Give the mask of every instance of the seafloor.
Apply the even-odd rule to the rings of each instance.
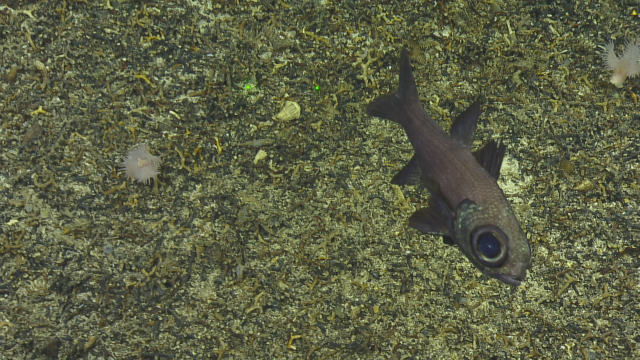
[[[609,83],[611,72],[603,66],[600,46],[613,40],[618,51],[640,34],[637,1],[343,1],[34,1],[0,0],[0,359],[625,359],[640,358],[639,228],[640,79],[628,79],[620,89]],[[509,145],[500,183],[532,244],[533,262],[525,282],[516,288],[481,275],[458,250],[406,226],[409,215],[426,204],[429,195],[423,186],[392,187],[389,181],[413,153],[401,126],[365,115],[366,104],[397,86],[397,60],[401,47],[409,48],[424,107],[444,127],[474,99],[484,103],[475,146],[497,138]],[[150,185],[127,181],[117,167],[124,154],[141,142],[162,158],[161,175]],[[302,107],[299,119],[276,116],[289,100]]]

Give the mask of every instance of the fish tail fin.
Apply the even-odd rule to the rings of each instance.
[[[401,124],[406,117],[406,111],[411,111],[412,108],[417,105],[418,109],[422,109],[419,99],[418,91],[412,71],[409,56],[409,51],[404,47],[401,52],[399,78],[399,87],[395,93],[383,96],[377,98],[368,105],[366,112],[368,115],[383,118],[397,122]]]

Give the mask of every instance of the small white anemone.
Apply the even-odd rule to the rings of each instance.
[[[120,170],[124,170],[125,174],[128,179],[135,178],[138,182],[149,183],[151,178],[157,181],[157,176],[159,173],[159,169],[161,162],[160,157],[151,155],[149,152],[146,144],[141,144],[136,148],[132,149],[123,160],[123,162],[119,164]]]
[[[601,56],[607,68],[608,69],[613,71],[610,82],[620,88],[627,77],[633,77],[640,73],[640,63],[638,62],[640,58],[640,44],[637,39],[632,42],[627,42],[626,47],[621,57],[617,56],[614,49],[614,45],[613,41],[602,47],[606,50]]]

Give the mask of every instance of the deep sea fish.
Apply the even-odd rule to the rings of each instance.
[[[473,264],[485,274],[512,285],[518,285],[524,280],[531,261],[531,255],[529,243],[497,182],[506,147],[493,141],[488,142],[483,148],[472,153],[470,149],[480,113],[480,103],[474,103],[456,118],[450,129],[450,136],[429,116],[420,103],[407,49],[402,49],[400,63],[399,87],[395,93],[376,98],[367,106],[367,114],[397,122],[404,128],[415,152],[408,164],[392,179],[392,183],[400,185],[414,184],[421,180],[431,194],[428,206],[417,211],[410,216],[408,225],[425,233],[442,236],[445,242],[456,245]]]

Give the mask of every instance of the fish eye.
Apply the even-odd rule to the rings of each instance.
[[[502,265],[506,259],[508,251],[507,246],[507,237],[499,228],[492,226],[482,226],[477,228],[473,231],[471,241],[474,254],[481,264],[488,267],[498,267]]]
[[[478,242],[478,249],[482,255],[488,258],[494,258],[500,254],[500,241],[496,238],[494,234],[490,233],[488,234],[483,234],[480,238]]]

